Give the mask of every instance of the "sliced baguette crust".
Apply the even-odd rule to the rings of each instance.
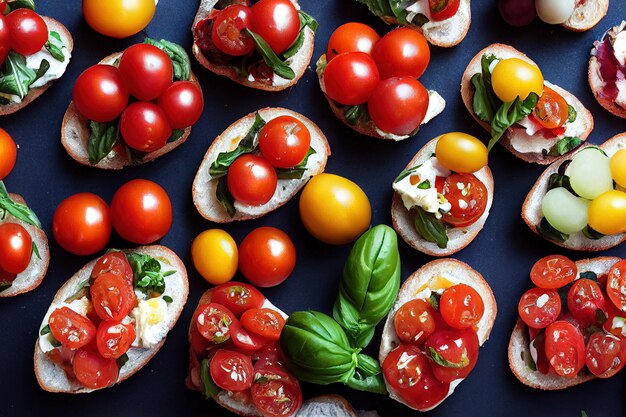
[[[291,67],[295,74],[295,78],[280,85],[270,85],[256,81],[251,81],[247,78],[242,76],[233,68],[227,65],[222,65],[216,64],[210,61],[205,57],[195,39],[195,28],[200,21],[206,18],[217,4],[218,0],[201,0],[199,7],[191,28],[194,39],[192,50],[193,54],[201,65],[213,73],[226,77],[242,85],[253,88],[266,91],[282,91],[296,84],[306,71],[313,56],[315,32],[307,26],[305,29],[305,36],[303,45],[295,55],[288,59],[287,63]],[[298,9],[300,8],[296,0],[291,0]]]
[[[522,207],[522,217],[530,229],[539,236],[541,236],[537,228],[543,216],[542,211],[542,201],[548,190],[548,179],[550,175],[557,172],[560,164],[566,160],[571,159],[572,155],[567,155],[560,158],[551,165],[541,174],[527,196]],[[550,242],[567,249],[578,251],[594,252],[606,250],[616,246],[626,240],[626,233],[607,236],[594,240],[585,237],[582,231],[572,235],[567,241],[563,242],[550,241]],[[626,132],[615,136],[599,146],[602,149],[610,156],[617,152],[618,149],[626,148]],[[592,145],[588,145],[578,150],[581,150]]]
[[[432,261],[426,264],[409,276],[400,288],[397,300],[393,308],[387,317],[382,334],[378,360],[382,364],[389,353],[400,344],[394,325],[394,317],[399,308],[407,302],[416,298],[420,288],[436,276],[442,276],[455,283],[464,283],[475,289],[481,296],[484,303],[484,313],[478,325],[477,335],[481,346],[487,341],[494,324],[497,313],[496,300],[490,287],[481,274],[465,263],[451,258]],[[385,381],[391,398],[412,408],[393,392],[391,386]],[[451,383],[448,397],[452,394],[456,386],[463,380],[456,380]],[[444,400],[427,409],[417,411],[429,411],[441,404]]]
[[[29,264],[26,270],[19,274],[13,282],[11,287],[0,293],[0,298],[12,297],[32,290],[39,286],[46,274],[50,259],[50,255],[47,237],[42,229],[27,223],[14,217],[6,212],[6,218],[0,220],[0,224],[5,223],[16,223],[21,225],[27,230],[38,249],[41,257],[40,259],[33,253]],[[24,198],[16,194],[10,194],[10,198],[15,202],[26,205]]]
[[[523,384],[533,388],[544,390],[560,390],[586,382],[595,378],[592,374],[588,372],[579,374],[574,378],[566,378],[553,374],[545,375],[538,371],[531,371],[528,367],[525,360],[525,356],[530,354],[530,342],[529,338],[528,327],[518,318],[510,339],[508,350],[508,357],[510,369],[518,379]],[[577,279],[580,278],[580,272],[592,271],[599,275],[608,273],[611,267],[622,259],[614,257],[600,257],[598,258],[582,260],[576,262],[579,273]]]
[[[461,250],[471,243],[483,227],[488,217],[493,202],[494,192],[494,182],[490,168],[486,166],[473,174],[486,186],[488,193],[487,206],[482,216],[473,224],[465,228],[451,228],[447,230],[449,239],[447,248],[441,249],[434,243],[426,241],[417,232],[413,223],[414,215],[406,209],[399,194],[395,192],[393,193],[391,211],[393,227],[407,244],[418,251],[433,256],[448,256]],[[410,168],[426,161],[435,151],[436,145],[439,138],[435,138],[428,142],[413,158],[404,169]]]
[[[232,219],[216,197],[217,181],[213,181],[209,173],[210,166],[216,159],[221,152],[230,151],[248,131],[254,122],[256,113],[251,113],[235,122],[213,141],[205,155],[194,180],[192,188],[193,201],[200,214],[206,219],[214,222],[221,223],[258,218],[280,207],[289,201],[306,183],[311,177],[323,172],[330,152],[330,146],[324,134],[314,122],[299,113],[283,108],[265,108],[257,111],[266,122],[282,115],[289,115],[296,118],[306,125],[311,135],[311,145],[317,153],[310,156],[307,165],[307,169],[302,179],[283,180],[279,178],[275,194],[269,202],[260,206],[248,206],[235,202],[236,212]]]
[[[166,289],[165,294],[170,296],[174,300],[168,305],[167,322],[170,330],[174,327],[180,315],[187,300],[189,289],[186,268],[180,258],[171,250],[163,246],[155,245],[140,247],[132,251],[139,253],[166,260],[178,273],[165,278],[166,282]],[[34,355],[34,367],[37,380],[44,391],[75,394],[88,393],[96,390],[86,388],[76,382],[69,380],[63,370],[48,359],[47,355],[40,350],[38,340],[36,341]],[[132,376],[147,364],[150,359],[158,352],[165,342],[167,337],[164,337],[160,342],[151,348],[131,348],[127,353],[129,358],[128,362],[122,367],[116,385]],[[82,282],[89,278],[97,259],[87,264],[66,282],[57,292],[50,306],[49,311],[75,293],[80,287]]]
[[[345,398],[338,395],[330,394],[312,398],[304,402],[295,417],[358,417],[352,406]]]
[[[4,105],[0,105],[0,116],[11,114],[21,110],[40,96],[55,83],[53,80],[40,87],[30,89],[28,93],[20,103],[14,103],[14,102]],[[45,16],[41,16],[47,25],[49,31],[56,31],[62,38],[67,46],[68,51],[72,53],[74,44],[72,36],[68,29],[63,24],[52,18]]]
[[[570,30],[577,32],[582,32],[590,30],[602,20],[607,13],[609,5],[609,0],[586,0],[583,4],[579,1],[572,15],[562,26]]]
[[[477,73],[481,71],[481,59],[484,54],[492,54],[501,59],[514,58],[518,58],[537,66],[537,64],[527,56],[509,45],[501,44],[492,44],[480,51],[475,56],[470,62],[463,75],[461,83],[461,92],[463,103],[472,116],[486,131],[490,132],[491,128],[490,125],[480,120],[473,110],[473,101],[474,91],[471,82],[471,78]],[[523,128],[518,126],[514,126],[508,129],[499,142],[502,145],[510,152],[517,157],[527,162],[543,165],[547,165],[560,158],[557,156],[544,155],[539,152],[522,153],[516,150],[512,144],[512,138],[516,137]],[[551,87],[565,98],[567,102],[573,106],[577,112],[577,117],[582,119],[585,129],[583,133],[578,137],[584,142],[592,131],[594,126],[593,116],[575,96],[558,86],[550,84]]]
[[[114,149],[111,153],[97,164],[94,165],[89,162],[88,143],[91,132],[89,126],[89,120],[80,114],[72,101],[68,107],[64,116],[61,131],[61,141],[66,151],[73,159],[82,164],[88,166],[108,170],[119,170],[129,166],[141,165],[154,160],[159,157],[171,151],[184,143],[191,133],[191,127],[184,128],[184,134],[177,141],[167,144],[159,150],[146,154],[140,162],[130,161],[125,151],[119,152]],[[121,56],[123,52],[117,52],[102,59],[99,63],[111,65]],[[200,88],[196,75],[190,72],[190,80]]]

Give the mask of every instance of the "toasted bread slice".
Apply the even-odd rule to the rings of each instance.
[[[609,0],[587,0],[583,2],[577,0],[577,5],[572,15],[562,26],[570,30],[577,32],[582,32],[590,30],[598,24],[604,17],[607,13],[609,5]]]
[[[19,274],[17,276],[10,287],[0,293],[0,298],[12,297],[32,290],[39,286],[46,274],[50,259],[50,254],[47,237],[42,229],[27,223],[14,217],[10,214],[6,212],[6,217],[0,220],[0,224],[5,223],[17,223],[24,227],[30,235],[39,252],[40,258],[36,254],[32,254],[30,262],[26,270]],[[10,197],[14,202],[26,205],[24,198],[16,194],[10,194]]]
[[[28,94],[24,97],[20,103],[11,102],[11,103],[4,105],[0,105],[0,116],[11,114],[21,110],[40,96],[51,87],[54,82],[53,80],[40,87],[33,88],[29,90]],[[67,46],[67,50],[71,53],[73,50],[73,39],[71,34],[66,27],[55,19],[45,16],[41,16],[47,25],[49,32],[52,31],[59,33],[63,42]]]
[[[307,26],[305,29],[305,38],[302,46],[295,55],[286,61],[295,74],[295,78],[291,80],[284,79],[274,74],[274,81],[271,85],[241,76],[237,70],[231,66],[217,64],[208,60],[199,47],[195,34],[195,28],[201,20],[207,18],[218,2],[218,0],[201,0],[199,7],[191,28],[194,39],[192,50],[193,54],[201,65],[213,73],[226,77],[240,84],[253,88],[266,91],[282,91],[296,84],[304,74],[308,67],[313,54],[314,46],[315,32]],[[300,8],[296,0],[291,0],[298,9]]]
[[[569,378],[561,377],[553,373],[548,374],[544,374],[538,371],[533,371],[527,366],[526,357],[530,356],[530,344],[528,328],[519,317],[513,330],[508,347],[508,359],[511,370],[520,382],[530,387],[543,390],[558,390],[563,389],[583,383],[595,378],[590,372],[581,372],[574,378]],[[576,279],[580,278],[580,272],[593,271],[599,276],[608,273],[611,267],[615,264],[620,261],[620,258],[612,257],[601,257],[597,258],[582,260],[576,262],[579,274]]]
[[[295,417],[357,417],[357,415],[349,402],[344,398],[338,395],[331,394],[312,398],[304,402],[301,408]]]
[[[447,248],[443,249],[439,248],[436,243],[428,242],[418,234],[413,223],[414,215],[406,209],[399,194],[395,192],[393,193],[391,211],[393,227],[407,244],[419,251],[432,256],[448,256],[461,250],[471,243],[483,227],[486,221],[493,202],[494,190],[494,181],[490,168],[486,166],[473,174],[486,186],[488,193],[487,206],[482,216],[470,226],[462,228],[451,228],[447,230],[449,239]],[[418,165],[429,159],[435,152],[436,145],[439,138],[435,138],[428,142],[412,159],[407,165],[405,170]]]
[[[187,300],[189,289],[186,269],[184,264],[174,252],[163,246],[154,245],[136,248],[134,252],[149,255],[154,258],[161,259],[179,272],[165,277],[166,287],[165,295],[169,295],[173,301],[168,306],[166,319],[169,330],[173,328],[177,321]],[[38,383],[44,391],[75,394],[91,392],[95,390],[87,388],[76,381],[70,380],[62,368],[54,364],[40,348],[38,339],[35,345],[34,358],[34,368]],[[156,354],[166,341],[166,336],[160,342],[151,348],[139,348],[131,347],[127,353],[129,358],[125,365],[120,369],[120,373],[116,384],[123,382],[144,367],[152,357]],[[89,279],[90,275],[97,260],[93,260],[71,277],[57,292],[46,315],[47,317],[60,304],[77,292],[85,281]]]
[[[480,273],[479,273],[463,262],[453,259],[441,259],[427,263],[408,277],[400,289],[397,300],[384,325],[379,353],[379,362],[382,364],[389,353],[398,346],[400,342],[395,331],[394,320],[395,315],[399,308],[407,302],[417,298],[424,289],[428,288],[428,284],[431,279],[439,277],[445,278],[455,284],[463,283],[472,287],[480,294],[484,303],[484,313],[477,326],[477,335],[481,346],[487,341],[494,324],[497,313],[496,301],[491,289]],[[410,407],[396,394],[391,386],[386,383],[391,398]],[[449,397],[454,390],[462,380],[455,380],[450,384]],[[442,401],[427,409],[418,411],[428,411],[438,406]]]
[[[323,172],[330,152],[330,148],[327,139],[317,125],[305,116],[290,110],[282,108],[265,108],[258,111],[259,115],[267,122],[281,115],[289,115],[298,119],[307,127],[311,135],[311,146],[317,152],[310,156],[307,162],[307,170],[301,179],[279,179],[275,193],[268,203],[258,206],[248,206],[235,201],[236,214],[231,218],[226,210],[216,197],[217,181],[213,181],[208,169],[221,152],[226,152],[234,149],[253,124],[255,119],[255,113],[251,113],[235,122],[213,141],[205,155],[194,180],[192,188],[193,201],[200,214],[207,220],[219,223],[223,223],[240,220],[246,220],[260,217],[282,206],[294,196],[306,183],[313,176]]]
[[[548,149],[555,143],[558,138],[549,141],[545,139],[529,141],[526,129],[518,125],[514,125],[506,131],[499,142],[515,156],[527,162],[545,165],[552,163],[560,157],[544,154],[543,149]],[[474,88],[470,79],[477,73],[481,72],[481,56],[492,54],[501,59],[518,58],[536,65],[531,59],[521,52],[510,46],[502,44],[492,44],[479,52],[470,62],[463,75],[461,83],[461,95],[466,108],[478,123],[489,132],[491,129],[490,125],[480,120],[473,111]],[[594,126],[593,116],[575,96],[563,89],[546,81],[545,85],[559,93],[569,104],[573,106],[577,113],[576,121],[571,124],[576,126],[573,132],[568,131],[562,136],[577,136],[584,142],[592,131]]]
[[[129,166],[141,165],[154,160],[180,146],[186,141],[191,132],[191,127],[185,128],[182,136],[177,140],[167,144],[159,150],[147,154],[139,161],[130,160],[124,148],[120,151],[115,148],[103,159],[98,163],[94,165],[89,162],[88,145],[90,134],[89,120],[80,114],[72,101],[68,107],[63,119],[61,131],[61,141],[67,153],[75,160],[81,164],[97,168],[109,170],[119,170]],[[124,52],[117,52],[102,59],[99,63],[112,65]],[[199,84],[195,74],[190,73],[190,81],[199,86]],[[117,140],[122,140],[120,136]]]
[[[548,190],[548,179],[553,173],[557,173],[560,165],[565,161],[571,159],[571,155],[560,158],[544,170],[528,194],[522,207],[522,217],[530,229],[537,234],[541,236],[537,227],[543,218],[542,207],[543,199]],[[596,240],[587,238],[581,231],[577,233],[570,235],[569,239],[564,242],[550,241],[557,245],[571,250],[591,252],[606,250],[616,246],[626,240],[626,233],[606,236]],[[626,147],[626,132],[615,136],[599,146],[602,149],[610,156],[619,150]]]

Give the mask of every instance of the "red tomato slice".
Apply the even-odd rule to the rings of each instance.
[[[225,54],[233,56],[242,56],[251,53],[255,48],[254,40],[245,33],[244,30],[251,27],[251,20],[252,14],[249,7],[240,5],[231,5],[218,12],[214,19],[211,32],[211,39],[216,48]]]
[[[556,129],[562,127],[567,122],[569,115],[568,103],[565,100],[560,94],[545,85],[544,90],[535,107],[533,110],[533,115],[535,119],[543,128],[550,129]]]
[[[237,348],[242,350],[247,353],[252,353],[258,351],[267,345],[269,341],[265,338],[252,332],[247,330],[235,319],[231,328],[231,339],[230,339]]]
[[[134,274],[126,255],[122,252],[111,252],[99,258],[94,267],[91,274],[91,278],[94,279],[106,273],[110,273],[121,276],[127,284],[133,286]]]
[[[546,355],[545,348],[545,333],[541,330],[528,327],[530,334],[531,343],[535,348],[537,352],[537,356],[536,363],[537,370],[543,374],[548,374],[550,370],[550,364]],[[536,335],[532,333],[537,332]]]
[[[444,383],[448,383],[460,378],[466,378],[475,366],[477,361],[480,347],[478,337],[475,331],[471,329],[464,329],[466,330],[437,331],[428,338],[425,343],[425,348],[426,354],[432,361],[432,370],[436,379]]]
[[[254,372],[252,362],[250,356],[238,352],[221,349],[216,351],[210,363],[210,369],[211,377],[217,386],[225,390],[236,392],[248,389],[252,384],[252,380],[254,376]]]
[[[72,362],[75,354],[75,351],[69,348],[62,346],[51,350],[45,353],[49,360],[62,369],[70,379],[75,379],[76,377],[74,373]]]
[[[613,303],[617,307],[621,310],[626,312],[626,260],[622,260],[613,266],[610,271],[607,281],[606,291],[609,298]]]
[[[266,300],[265,296],[253,286],[248,284],[236,282],[223,284],[212,289],[211,297],[211,301],[222,305],[232,312],[236,317],[240,317],[246,310],[254,308],[261,308]]]
[[[568,310],[577,321],[584,327],[586,327],[596,323],[597,310],[601,310],[604,315],[606,315],[605,299],[599,286],[595,281],[588,279],[580,279],[575,281],[568,293],[567,299],[568,303]]]
[[[136,304],[136,297],[132,285],[129,285],[125,278],[111,273],[105,273],[96,278],[90,287],[91,300],[94,308],[98,316],[105,321],[120,321],[125,318]]]
[[[518,312],[520,317],[528,327],[539,328],[544,328],[555,321],[558,318],[561,311],[561,303],[559,295],[556,291],[537,288],[532,288],[523,294],[518,305]]]
[[[241,322],[244,328],[251,332],[261,336],[272,341],[278,341],[285,323],[285,319],[277,311],[266,308],[259,309],[252,309],[244,312],[241,318]]]
[[[574,281],[578,273],[577,267],[575,262],[564,256],[558,255],[553,255],[542,258],[535,263],[531,271],[530,276],[533,283],[538,287],[548,289],[558,289]]]
[[[442,193],[451,205],[451,210],[442,217],[444,221],[454,227],[466,227],[476,222],[482,216],[486,209],[488,197],[488,192],[484,184],[472,174],[468,174],[452,173],[445,181]]]
[[[394,319],[394,325],[397,336],[402,342],[421,346],[424,342],[436,329],[436,317],[437,313],[426,300],[418,299],[413,299],[400,307],[396,313]]]
[[[73,361],[73,369],[77,380],[84,386],[88,388],[94,389],[107,387],[112,385],[117,381],[119,373],[119,369],[115,359],[108,359],[101,356],[94,350],[84,346],[75,353]]]
[[[278,364],[282,366],[283,360],[283,354],[279,344],[277,343],[271,343],[266,346],[260,351],[253,356],[253,360],[258,361],[256,362],[265,361],[258,366],[261,367],[265,364],[271,366]]]
[[[216,303],[210,303],[198,307],[198,314],[196,320],[197,331],[207,340],[215,344],[222,343],[229,339],[231,335],[231,327],[235,319],[230,311],[225,307]]]
[[[571,378],[576,377],[585,364],[585,347],[584,338],[580,330],[572,323],[565,321],[556,321],[547,327],[545,333],[545,352],[550,364],[556,373],[561,376]]]
[[[586,355],[586,364],[593,375],[602,378],[608,378],[614,375],[626,365],[626,342],[622,339],[612,334],[608,334],[603,332],[597,332],[591,335],[587,344]]]
[[[302,402],[302,393],[297,379],[293,376],[283,367],[279,365],[272,366],[255,366],[255,380],[251,388],[252,398],[255,406],[264,416],[271,417],[284,417],[294,415],[301,406]]]
[[[117,359],[126,353],[136,338],[136,334],[135,325],[131,323],[125,325],[121,322],[104,321],[98,326],[96,339],[96,343],[98,351],[103,358],[112,358]]]
[[[87,345],[93,341],[96,336],[96,328],[90,320],[67,307],[61,307],[53,311],[49,318],[48,323],[53,337],[64,346],[71,349],[77,349]]]
[[[434,21],[441,21],[453,17],[457,12],[459,8],[460,4],[460,0],[429,0],[429,5],[431,13],[431,19]]]
[[[442,295],[439,304],[441,314],[446,323],[453,328],[462,329],[478,325],[484,313],[484,303],[481,296],[475,289],[468,285],[464,284],[457,284],[445,290]]]

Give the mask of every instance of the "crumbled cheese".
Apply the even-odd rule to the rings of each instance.
[[[450,203],[438,193],[435,187],[436,177],[447,177],[452,173],[440,164],[436,157],[431,157],[412,173],[401,180],[392,185],[393,189],[401,196],[404,206],[408,210],[414,207],[421,207],[426,211],[431,213],[448,212],[451,207]],[[425,189],[419,188],[419,184],[423,183],[429,181],[430,187]]]

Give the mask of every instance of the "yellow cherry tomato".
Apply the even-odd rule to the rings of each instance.
[[[4,130],[0,128],[0,181],[7,177],[12,170],[15,164],[16,160],[17,152],[17,148],[15,143],[9,134]]]
[[[591,228],[605,235],[611,235],[626,232],[626,193],[618,190],[612,190],[604,193],[592,200],[588,209],[588,223]]]
[[[222,284],[231,280],[237,271],[238,263],[238,249],[236,244],[232,237],[225,231],[220,229],[209,229],[199,234],[193,241],[191,251],[192,258],[195,268],[206,281],[214,285]]]
[[[299,203],[300,215],[305,228],[317,239],[328,244],[339,245],[351,242],[360,236],[369,226],[371,222],[371,207],[368,198],[362,189],[355,183],[343,177],[337,175],[322,173],[312,178],[305,187],[301,195]]]
[[[611,173],[612,177],[619,186],[626,189],[626,149],[620,149],[611,157],[610,162]]]
[[[537,66],[518,58],[510,58],[499,61],[492,72],[492,83],[493,89],[498,98],[504,102],[512,102],[518,97],[524,101],[532,91],[541,97],[543,91],[544,81],[543,75]]]
[[[83,14],[88,24],[96,31],[104,35],[116,38],[125,38],[133,35],[144,29],[152,19],[156,8],[154,0],[83,0]]]
[[[440,136],[436,146],[436,158],[444,167],[452,171],[460,173],[474,173],[487,165],[488,159],[488,151],[484,143],[475,137],[461,132],[452,132]]]

